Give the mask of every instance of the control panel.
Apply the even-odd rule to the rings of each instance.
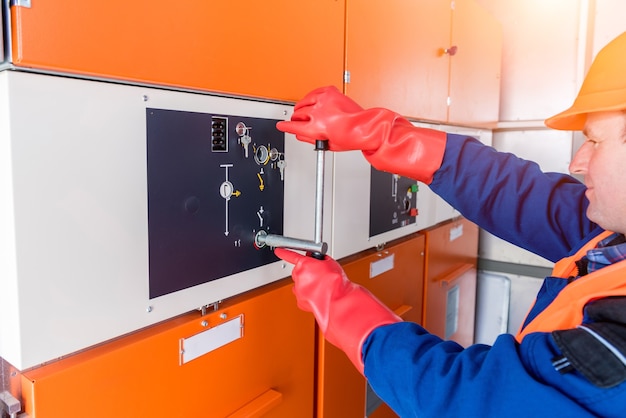
[[[372,166],[370,181],[370,203],[369,236],[371,237],[415,223],[418,214],[417,201],[417,194],[419,187],[416,181],[399,175],[385,172],[376,169]]]
[[[275,128],[277,120],[195,112],[146,108],[147,142],[149,258],[149,285],[150,299],[274,262],[278,260],[269,247],[262,248],[255,244],[255,237],[260,233],[283,235],[283,215],[285,167],[284,134]]]

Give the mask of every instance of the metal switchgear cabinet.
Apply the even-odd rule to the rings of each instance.
[[[187,312],[199,309],[288,276],[292,267],[276,258],[270,248],[255,248],[254,237],[259,230],[309,239],[313,231],[313,201],[315,157],[312,147],[276,130],[275,121],[288,118],[292,107],[282,104],[14,71],[1,71],[0,80],[0,174],[0,214],[2,258],[0,288],[0,356],[19,369],[31,368]],[[212,127],[220,121],[228,125],[227,133]]]
[[[121,3],[102,0],[81,1],[61,0],[33,0],[10,3],[10,63],[16,67],[38,71],[68,73],[87,77],[110,78],[124,81],[172,86],[181,88],[292,101],[299,99],[312,89],[321,85],[341,86],[343,73],[343,42],[345,1],[331,0],[272,0],[260,2],[251,0],[232,1],[226,0],[211,1],[195,0],[179,3],[162,0],[141,0]]]

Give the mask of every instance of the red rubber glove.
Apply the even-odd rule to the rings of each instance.
[[[304,256],[292,251],[276,247],[275,254],[282,259],[295,265],[291,275],[295,283],[294,290],[299,308],[305,311],[312,312],[323,334],[328,341],[343,351],[362,374],[364,369],[362,357],[362,347],[365,340],[374,329],[383,325],[399,322],[402,320],[364,288],[350,281],[339,264],[327,255],[323,261]]]
[[[366,159],[377,169],[401,175],[430,184],[435,171],[441,166],[447,137],[445,132],[413,126],[408,120],[389,110],[381,108],[364,109],[333,86],[316,89],[308,94],[296,104],[291,120],[278,122],[276,127],[281,131],[295,134],[298,139],[312,144],[317,140],[328,140],[329,149],[334,151],[361,150]]]

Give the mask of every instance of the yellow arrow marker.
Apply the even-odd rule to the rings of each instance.
[[[231,194],[235,196],[235,197],[239,197],[241,194],[242,193],[238,190],[237,190]]]
[[[259,188],[262,192],[263,191],[265,186],[264,187],[264,183],[260,173],[257,173],[257,176],[260,182]]]

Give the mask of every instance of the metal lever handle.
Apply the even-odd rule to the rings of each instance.
[[[259,248],[266,246],[277,248],[289,248],[308,252],[310,256],[322,260],[324,258],[329,246],[322,240],[323,220],[323,205],[324,183],[325,151],[328,150],[328,141],[322,140],[316,140],[315,149],[317,153],[315,205],[314,241],[311,241],[287,237],[279,235],[269,234],[262,230],[259,231],[254,238],[254,244]]]
[[[265,231],[261,231],[255,238],[255,243],[258,247],[262,247],[266,245],[275,248],[288,248],[305,251],[314,254],[319,253],[323,256],[327,251],[328,247],[325,242],[318,243],[311,241],[287,237],[280,235],[270,234],[266,234]]]
[[[316,140],[315,147],[317,154],[316,177],[315,211],[315,224],[314,241],[318,244],[322,244],[323,219],[324,187],[325,150],[328,150],[328,141],[324,140]],[[315,251],[310,254],[311,256],[318,259],[323,259],[325,251],[322,253]]]

